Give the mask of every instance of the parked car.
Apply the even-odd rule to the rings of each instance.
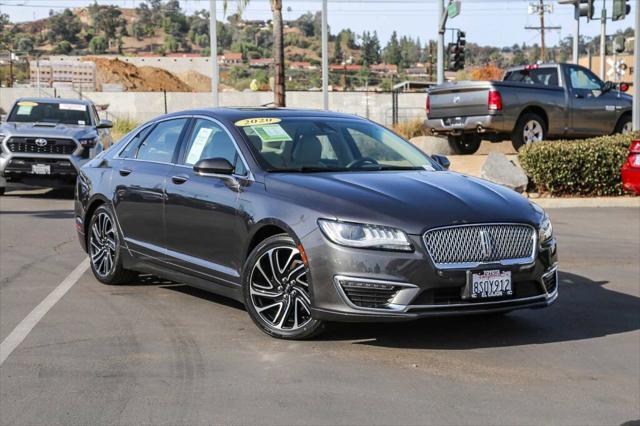
[[[242,301],[257,327],[272,336],[290,339],[308,338],[321,331],[325,321],[399,321],[431,316],[504,312],[522,308],[538,308],[550,305],[558,296],[556,243],[549,218],[543,210],[514,191],[487,181],[447,171],[446,157],[430,157],[384,127],[356,116],[320,111],[253,109],[199,109],[165,115],[145,123],[82,168],[76,186],[75,220],[81,246],[88,252],[95,277],[106,285],[131,282],[137,272],[151,273]]]
[[[622,167],[621,173],[624,188],[640,196],[640,140],[634,140],[630,146],[627,160]]]
[[[109,129],[113,124],[107,120],[100,120],[94,104],[87,100],[48,98],[21,98],[16,101],[10,111],[5,122],[0,123],[0,195],[4,193],[7,182],[11,182],[40,186],[73,186],[78,172],[81,166],[105,147],[112,145]]]
[[[462,81],[443,84],[429,89],[426,103],[427,117],[425,124],[432,133],[446,135],[451,145],[458,154],[470,154],[476,152],[482,140],[500,141],[510,138],[516,150],[526,144],[552,138],[577,137],[588,137],[618,133],[631,132],[631,121],[632,97],[624,93],[628,88],[625,84],[618,85],[601,80],[587,68],[571,64],[545,64],[515,67],[506,71],[502,81]]]

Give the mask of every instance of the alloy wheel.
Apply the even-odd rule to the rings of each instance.
[[[278,246],[268,250],[260,256],[253,266],[250,278],[250,298],[255,310],[263,321],[274,329],[285,331],[295,331],[304,327],[312,320],[310,305],[309,286],[307,276],[308,270],[298,249],[290,246]]]
[[[544,133],[542,125],[538,121],[530,120],[525,125],[523,129],[523,140],[525,144],[529,144],[529,143],[542,141],[544,137]]]
[[[116,248],[116,231],[111,218],[106,212],[100,212],[92,224],[90,238],[90,258],[95,271],[102,277],[106,277],[112,271],[115,266]]]

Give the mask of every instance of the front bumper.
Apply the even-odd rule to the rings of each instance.
[[[499,133],[511,131],[505,128],[504,121],[504,117],[501,115],[488,114],[480,116],[455,117],[437,118],[427,118],[424,122],[426,128],[433,134],[446,134],[459,135],[465,133]]]
[[[311,271],[312,311],[314,318],[330,321],[349,322],[381,322],[410,320],[431,316],[466,315],[546,307],[555,302],[558,296],[557,257],[555,239],[536,250],[535,260],[529,264],[504,265],[486,264],[472,270],[492,269],[511,270],[514,294],[506,297],[478,301],[462,298],[467,280],[467,269],[452,269],[442,270],[435,267],[421,242],[421,236],[409,236],[416,251],[409,253],[356,249],[334,245],[314,232],[302,241]],[[375,308],[358,306],[347,295],[341,284],[346,279],[356,281],[368,281],[396,287],[399,291],[391,299],[387,307]]]

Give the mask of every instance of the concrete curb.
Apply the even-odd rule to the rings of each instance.
[[[640,197],[596,197],[592,198],[530,198],[528,199],[543,208],[605,208],[609,207],[628,208],[640,208]]]

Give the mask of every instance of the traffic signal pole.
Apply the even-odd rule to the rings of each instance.
[[[634,45],[634,66],[633,89],[633,131],[640,131],[640,1],[637,0],[634,5],[635,11],[635,23],[634,30],[635,34]]]
[[[219,67],[217,61],[217,41],[216,0],[210,0],[210,21],[209,25],[210,43],[210,49],[212,69],[211,89],[212,95],[212,107],[218,107],[219,105],[218,83],[219,81]]]
[[[444,83],[444,44],[445,32],[447,16],[445,11],[444,0],[437,0],[439,16],[440,20],[438,36],[437,43],[437,84],[441,84]]]

